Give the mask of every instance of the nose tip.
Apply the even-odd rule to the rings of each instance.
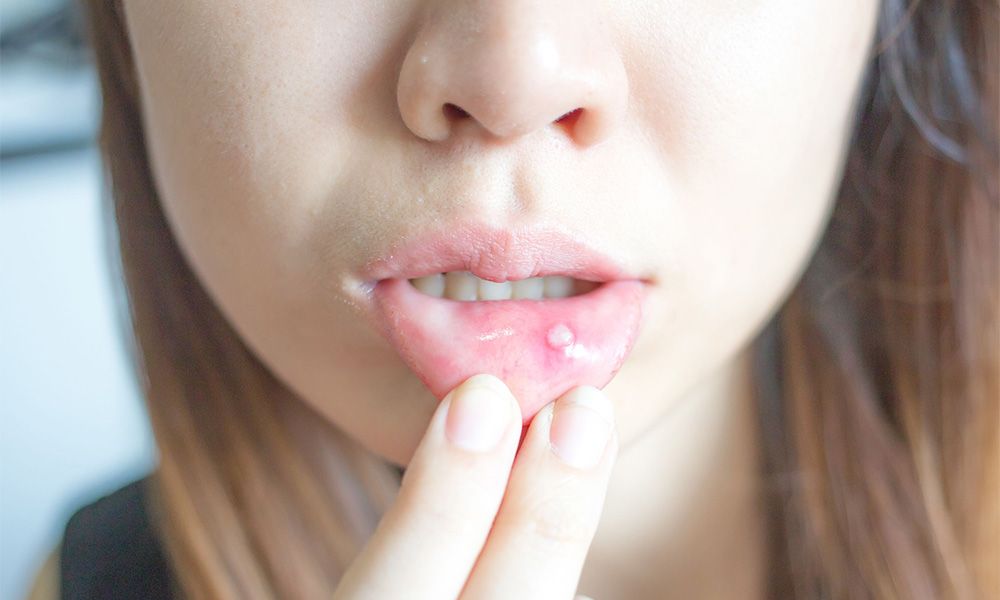
[[[403,61],[397,87],[397,102],[404,123],[418,138],[438,142],[460,135],[490,135],[499,138],[516,138],[549,127],[585,147],[608,139],[623,118],[627,106],[628,86],[624,65],[600,20],[585,4],[566,2],[504,1],[482,0],[470,2],[436,3],[437,9],[424,19]]]

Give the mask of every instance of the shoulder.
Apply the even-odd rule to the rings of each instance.
[[[140,598],[154,600],[171,598],[169,574],[159,538],[147,507],[150,478],[144,476],[78,509],[67,521],[58,553],[58,581],[62,600],[101,600],[107,598]]]
[[[59,586],[59,562],[60,546],[56,546],[49,554],[36,574],[26,600],[58,600],[60,591]]]

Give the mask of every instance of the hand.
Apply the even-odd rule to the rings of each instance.
[[[520,451],[521,413],[515,398],[501,380],[491,375],[474,375],[450,392],[440,403],[405,472],[397,498],[384,515],[371,539],[344,575],[334,595],[337,600],[384,599],[459,599],[572,600],[603,506],[618,444],[611,405],[599,389],[580,385],[540,410],[529,426]]]

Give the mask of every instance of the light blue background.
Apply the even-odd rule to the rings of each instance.
[[[21,600],[41,560],[55,546],[68,516],[79,506],[150,470],[156,458],[146,419],[118,331],[108,263],[104,256],[102,219],[99,214],[102,169],[95,149],[86,148],[0,160],[0,600]],[[0,134],[8,133],[10,121],[0,121]],[[3,94],[9,97],[13,87],[4,87]]]

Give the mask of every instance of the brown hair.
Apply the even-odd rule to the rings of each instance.
[[[859,98],[851,146],[831,224],[802,279],[753,344],[755,376],[765,468],[762,477],[770,499],[772,596],[804,598],[976,598],[1000,593],[1000,356],[998,350],[1000,211],[998,8],[993,0],[883,0],[876,41]],[[313,598],[328,595],[398,490],[400,470],[381,462],[293,396],[246,347],[215,306],[182,257],[161,210],[146,154],[136,76],[119,0],[84,1],[104,99],[100,138],[118,239],[115,245],[127,292],[136,373],[140,376],[160,454],[154,507],[182,594],[189,598]]]

